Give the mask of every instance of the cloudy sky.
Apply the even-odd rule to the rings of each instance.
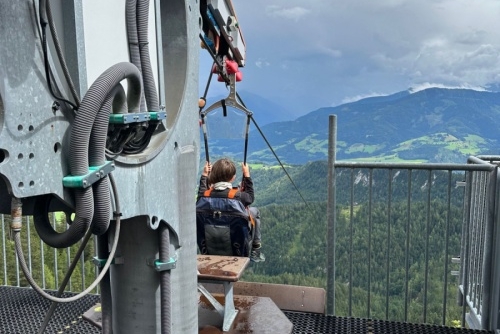
[[[495,90],[500,81],[500,1],[496,0],[310,0],[306,1],[288,0],[232,0],[247,46],[247,64],[242,70],[245,79],[237,86],[238,91],[258,94],[287,108],[294,115],[304,114],[321,107],[337,105],[364,97],[389,94],[411,88],[418,89],[429,86],[464,87]],[[209,68],[208,61],[202,58],[201,81],[204,86]],[[214,82],[209,95],[216,95],[226,90]]]

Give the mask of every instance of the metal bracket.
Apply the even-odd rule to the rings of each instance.
[[[239,311],[235,308],[234,303],[233,282],[224,282],[212,280],[198,280],[202,283],[207,283],[222,284],[224,288],[224,305],[220,304],[201,283],[198,284],[198,289],[208,300],[223,319],[223,331],[225,332],[229,331]]]
[[[162,262],[158,259],[149,259],[147,260],[147,264],[152,267],[158,272],[160,272],[175,269],[177,260],[173,258],[170,258],[168,262]]]
[[[136,113],[116,114],[111,114],[109,117],[109,124],[125,124],[138,123],[147,122],[151,120],[154,121],[160,121],[166,119],[166,111],[153,111],[149,112]]]
[[[115,169],[115,165],[113,161],[107,161],[106,163],[100,166],[93,166],[89,167],[89,171],[87,174],[79,176],[68,175],[63,178],[63,186],[69,188],[86,188],[90,186],[99,180],[103,178],[109,174]]]
[[[160,121],[166,119],[166,112],[164,111],[152,111],[154,112],[149,112],[150,118],[150,120],[156,121]]]
[[[141,112],[139,113],[135,113],[115,114],[111,114],[109,117],[109,123],[112,124],[124,124],[137,123],[146,122],[150,120],[150,113],[148,112]]]
[[[236,73],[232,74],[228,74],[230,81],[229,85],[230,91],[228,95],[224,100],[218,101],[214,103],[201,113],[203,117],[207,115],[211,111],[228,106],[239,110],[243,112],[248,116],[252,116],[254,114],[249,110],[238,101],[236,94]]]
[[[94,256],[92,261],[97,267],[101,268],[104,267],[104,266],[108,259],[100,259]],[[122,257],[116,257],[112,260],[111,264],[124,264],[124,258]]]

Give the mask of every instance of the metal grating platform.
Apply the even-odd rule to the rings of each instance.
[[[315,314],[292,312],[284,311],[285,314],[294,325],[293,334],[321,334],[325,333],[352,334],[460,334],[479,334],[494,333],[490,331],[483,331],[418,324],[413,324],[366,319],[334,317]],[[36,333],[39,326],[42,322],[50,303],[31,289],[0,286],[0,334],[15,334]],[[100,330],[82,319],[83,313],[99,302],[99,296],[89,295],[76,302],[63,304],[58,306],[54,315],[47,328],[46,333],[83,334],[100,334]]]
[[[37,333],[47,311],[50,306],[50,302],[38,295],[34,290],[27,288],[19,288],[0,286],[0,333],[5,334],[14,334]],[[99,301],[99,296],[95,295],[87,295],[78,301],[71,303],[59,304],[56,309],[55,313],[47,327],[45,333],[61,333],[98,334],[101,332],[82,318],[82,314],[88,309]],[[70,294],[63,294],[64,298],[72,295]]]
[[[431,325],[419,324],[414,324],[367,319],[335,317],[316,314],[307,314],[295,312],[284,312],[294,325],[293,334],[329,334],[333,333],[366,334],[454,334],[462,333],[479,334],[493,333],[494,332],[483,330],[472,330]]]

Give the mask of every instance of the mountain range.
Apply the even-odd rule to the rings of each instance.
[[[500,154],[500,93],[462,89],[430,88],[416,92],[405,91],[387,96],[372,97],[334,107],[321,108],[293,120],[273,122],[261,125],[259,120],[273,112],[264,102],[254,103],[252,97],[246,102],[247,106],[258,106],[253,111],[256,122],[282,162],[290,164],[302,164],[311,161],[328,159],[328,121],[330,115],[337,115],[337,139],[336,156],[338,160],[443,162],[464,163],[467,156],[480,154],[489,155]],[[257,129],[252,128],[248,150],[248,161],[276,164],[276,160]],[[236,159],[242,159],[243,145],[240,139],[209,141],[209,147],[213,155],[229,155]],[[283,117],[282,109],[278,118]]]

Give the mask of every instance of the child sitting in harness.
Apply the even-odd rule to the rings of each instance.
[[[208,196],[218,198],[233,198],[241,202],[245,208],[248,208],[250,215],[254,222],[254,229],[250,259],[254,262],[261,262],[265,261],[265,257],[261,250],[260,211],[255,207],[248,207],[254,202],[254,196],[253,183],[250,175],[250,171],[248,165],[242,163],[242,170],[243,178],[240,187],[237,191],[233,189],[232,183],[236,178],[236,168],[234,163],[226,157],[217,161],[212,165],[206,161],[200,180],[197,202],[197,208],[200,198]],[[234,197],[228,197],[231,192]]]

